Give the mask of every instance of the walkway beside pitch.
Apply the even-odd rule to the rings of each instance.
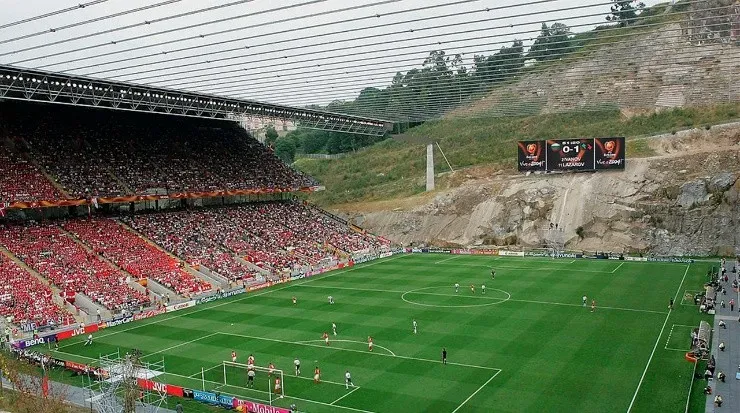
[[[711,355],[715,357],[716,363],[715,378],[710,382],[713,392],[711,396],[707,396],[706,405],[706,412],[710,413],[731,412],[740,412],[740,323],[739,319],[740,315],[738,303],[740,299],[740,294],[732,289],[732,280],[735,274],[730,274],[730,280],[726,283],[722,283],[728,291],[726,295],[718,294],[718,301],[724,300],[726,307],[722,309],[719,305],[714,320]],[[714,405],[714,397],[719,394],[723,400],[722,407],[718,408]],[[721,371],[725,373],[726,379],[725,384],[716,379],[717,374]],[[734,297],[735,303],[734,313],[730,308],[729,302]],[[725,345],[725,351],[719,351],[718,346],[723,341]],[[719,320],[723,320],[727,328],[723,329],[719,327]],[[698,373],[703,375],[703,371]]]
[[[53,381],[49,381],[50,391],[53,394],[64,394],[66,399],[70,404],[78,406],[82,408],[90,408],[90,394],[88,390],[78,387],[68,385]],[[136,407],[136,413],[176,413],[172,410],[161,407],[158,409],[154,406],[139,406]],[[3,377],[2,379],[2,383],[5,388],[15,389],[13,385]]]

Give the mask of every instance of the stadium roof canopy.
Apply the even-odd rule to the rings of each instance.
[[[629,61],[635,58],[632,34],[658,32],[666,47],[675,47],[690,34],[701,42],[726,43],[740,24],[739,0],[643,0],[646,7],[641,19],[630,19],[624,10],[613,11],[614,0],[231,0],[58,0],[40,3],[5,0],[0,15],[0,62],[5,80],[0,86],[11,98],[32,98],[38,93],[66,103],[100,105],[137,110],[145,109],[198,116],[228,116],[229,107],[253,116],[285,116],[315,128],[350,128],[359,133],[379,133],[379,121],[414,121],[434,119],[463,108],[486,96],[494,87],[521,80],[524,75],[548,74],[567,69],[575,76],[591,76],[591,70],[572,66],[559,69],[552,63],[585,55],[604,45],[612,45],[614,66],[599,68],[613,78],[630,77]],[[508,92],[496,97],[500,105],[519,104],[521,114],[533,111],[514,93]],[[654,70],[668,70],[687,58],[677,53],[654,64]],[[53,76],[57,88],[32,81]],[[667,22],[680,22],[685,25],[672,31],[662,30]],[[31,80],[8,85],[8,75]],[[558,107],[558,101],[574,97],[547,96]],[[531,46],[538,45],[539,57],[533,55]],[[645,106],[654,106],[654,102],[643,96]],[[580,102],[597,108],[602,102]],[[543,22],[550,27],[543,39]],[[320,116],[337,118],[325,122]]]

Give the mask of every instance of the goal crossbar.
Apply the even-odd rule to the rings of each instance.
[[[284,374],[283,370],[279,369],[247,364],[243,363],[228,361],[222,361],[223,373],[223,385],[229,385],[228,378],[231,376],[226,372],[231,368],[237,369],[243,371],[242,380],[243,378],[245,384],[248,376],[248,371],[252,369],[255,373],[263,373],[267,377],[269,400],[270,404],[272,404],[274,397],[279,397],[285,394],[285,389]],[[280,394],[275,394],[273,386],[273,380],[279,378],[281,386]]]

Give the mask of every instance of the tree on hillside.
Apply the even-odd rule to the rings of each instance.
[[[622,27],[624,27],[635,22],[637,18],[645,9],[645,4],[641,2],[637,2],[636,0],[612,0],[613,4],[611,7],[611,14],[605,18],[609,21],[617,22]]]
[[[269,145],[274,144],[277,140],[279,135],[274,126],[274,125],[271,124],[266,127],[265,136],[265,144],[269,146]]]
[[[503,47],[495,54],[488,56],[478,55],[474,56],[474,65],[475,71],[474,76],[480,81],[484,83],[498,83],[509,79],[519,71],[524,65],[523,42],[519,40],[515,40],[510,47]]]
[[[570,51],[572,44],[570,28],[566,25],[561,23],[555,23],[549,27],[543,22],[541,32],[529,50],[528,57],[536,59],[540,61],[556,59],[565,55]]]
[[[296,148],[295,144],[292,139],[283,137],[285,138],[278,139],[275,144],[275,155],[277,156],[286,163],[290,164],[294,162],[295,158]]]

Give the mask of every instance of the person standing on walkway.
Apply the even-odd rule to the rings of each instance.
[[[732,298],[729,303],[730,305],[731,311],[735,311],[734,310],[735,301],[734,298]]]

